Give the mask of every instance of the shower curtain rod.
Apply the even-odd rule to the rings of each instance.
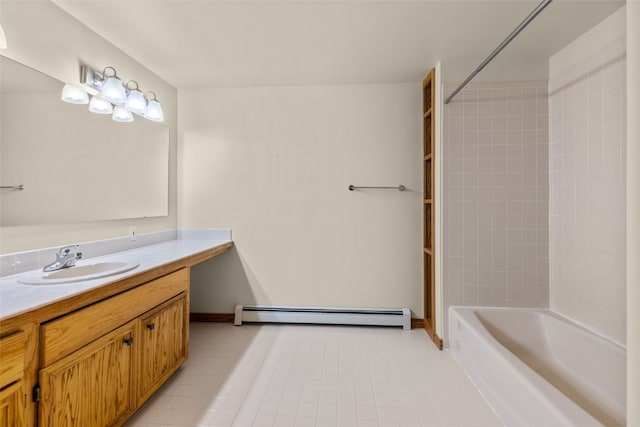
[[[457,94],[461,90],[490,62],[534,19],[544,8],[550,4],[552,0],[543,0],[505,39],[468,77],[464,80],[444,102],[447,105]]]

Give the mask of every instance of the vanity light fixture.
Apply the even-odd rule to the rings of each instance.
[[[150,91],[146,95],[148,102],[147,108],[144,114],[144,117],[150,120],[155,121],[162,122],[164,119],[163,111],[160,103],[157,99],[155,93]],[[153,98],[149,98],[149,94],[152,94]]]
[[[68,103],[85,105],[89,103],[89,97],[87,93],[80,87],[69,84],[65,84],[62,91],[61,98],[64,101]]]
[[[164,118],[162,107],[154,92],[148,92],[144,96],[136,81],[130,79],[125,86],[114,68],[110,66],[104,68],[102,72],[93,69],[83,63],[80,67],[80,82],[87,87],[87,90],[68,84],[63,88],[62,101],[77,104],[89,104],[89,111],[99,114],[111,114],[114,121],[123,122],[130,122],[134,120],[132,112],[153,121],[163,122]],[[88,92],[92,94],[90,103]]]

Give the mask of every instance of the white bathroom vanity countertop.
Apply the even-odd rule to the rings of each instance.
[[[171,263],[182,261],[185,264],[177,267],[187,267],[213,257],[230,249],[234,245],[229,235],[229,240],[216,235],[214,239],[205,238],[187,233],[179,239],[123,251],[98,257],[78,261],[77,265],[87,264],[104,261],[115,261],[138,262],[139,266],[132,270],[123,273],[96,279],[70,283],[38,285],[21,284],[19,280],[22,276],[35,273],[33,271],[6,277],[0,279],[0,322],[10,318],[89,291],[145,273]]]

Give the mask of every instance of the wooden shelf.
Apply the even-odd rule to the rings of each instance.
[[[435,332],[436,307],[435,278],[436,253],[434,244],[436,231],[435,224],[435,216],[436,212],[435,205],[436,194],[435,181],[435,170],[436,166],[435,157],[436,153],[435,131],[438,109],[436,101],[436,92],[435,69],[432,69],[423,81],[422,97],[423,117],[423,186],[423,228],[424,232],[423,241],[423,291],[424,325],[427,333],[441,350],[441,342]]]

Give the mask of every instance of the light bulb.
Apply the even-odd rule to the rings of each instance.
[[[102,88],[102,92],[101,94],[102,98],[116,105],[121,105],[125,103],[127,97],[126,92],[121,80],[117,76],[108,77]]]
[[[112,117],[113,120],[119,122],[131,122],[135,119],[133,119],[133,115],[132,113],[121,106],[115,106],[114,109]]]
[[[101,114],[113,114],[113,105],[109,102],[103,99],[99,96],[93,96],[89,104],[89,110],[94,113]]]
[[[69,84],[65,84],[62,91],[61,99],[65,102],[73,104],[89,104],[89,99],[88,95],[82,88]]]
[[[147,109],[147,103],[142,92],[136,89],[134,89],[129,91],[124,107],[128,110],[134,113],[143,115]]]
[[[144,117],[150,120],[160,122],[164,121],[164,117],[162,108],[160,102],[154,99],[155,100],[149,100],[147,108],[144,114]]]

